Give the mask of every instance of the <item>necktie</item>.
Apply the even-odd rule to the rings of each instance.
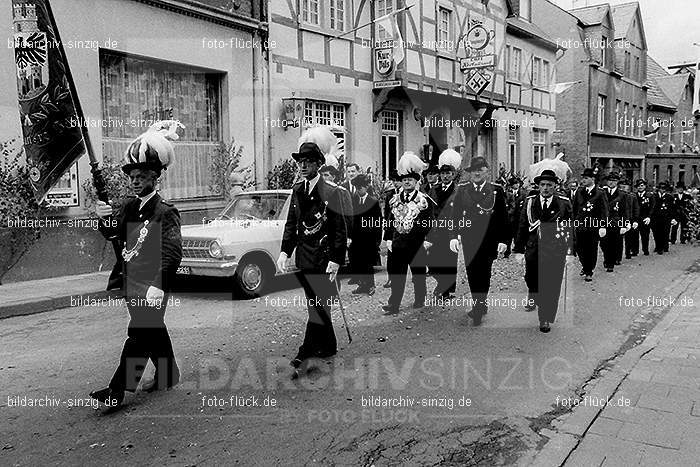
[[[309,192],[310,184],[309,180],[305,180],[304,191],[307,196],[309,195]]]

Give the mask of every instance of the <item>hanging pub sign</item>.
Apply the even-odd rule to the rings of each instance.
[[[12,0],[13,18],[13,43],[16,67],[16,80],[21,124],[30,180],[37,201],[44,200],[48,192],[81,155],[87,151],[82,128],[74,123],[84,121],[76,108],[76,100],[70,80],[67,60],[47,0]]]
[[[482,15],[472,12],[469,17],[468,26],[468,31],[462,42],[466,56],[460,59],[460,69],[464,75],[465,88],[475,94],[480,94],[490,85],[494,75],[493,71],[496,64],[495,43],[495,24],[493,20],[488,21]]]
[[[401,82],[395,78],[396,73],[396,64],[394,54],[394,49],[391,45],[384,47],[374,47],[374,75],[373,84],[375,89],[380,88],[400,86]]]

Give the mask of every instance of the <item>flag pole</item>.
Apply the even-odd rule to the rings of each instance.
[[[392,12],[381,17],[356,27],[348,31],[338,35],[328,38],[328,42],[333,40],[338,39],[357,31],[363,28],[376,22],[396,15],[402,12],[407,11],[416,4],[412,4]]]

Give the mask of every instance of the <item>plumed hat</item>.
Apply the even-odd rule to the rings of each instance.
[[[325,157],[325,162],[323,166],[318,171],[322,172],[326,171],[330,173],[336,178],[339,174],[338,166],[339,168],[339,162],[336,156],[332,154],[326,154]]]
[[[412,151],[405,151],[397,163],[397,171],[400,178],[409,177],[420,180],[422,172],[426,169],[427,164],[423,161]]]
[[[154,123],[147,131],[136,138],[128,147],[124,155],[124,164],[121,169],[128,175],[133,169],[153,170],[160,174],[161,170],[166,169],[172,162],[174,155],[174,150],[172,142],[179,139],[177,132],[178,128],[186,128],[179,121],[173,120],[165,120]]]
[[[462,156],[456,151],[452,149],[445,149],[440,155],[438,160],[438,164],[440,168],[440,171],[451,170],[458,170],[461,165],[462,160]]]
[[[554,159],[547,158],[529,166],[529,176],[532,181],[545,170],[552,170],[560,180],[566,180],[571,170],[568,164],[561,159],[565,156],[563,153],[559,153]]]
[[[549,169],[544,169],[539,175],[534,178],[534,184],[538,184],[542,181],[546,180],[551,181],[555,183],[559,183],[559,179],[554,171]]]
[[[307,129],[298,140],[298,144],[301,148],[302,143],[315,143],[318,147],[323,155],[325,156],[336,153],[338,149],[338,138],[332,133],[328,127],[322,126],[317,126]]]

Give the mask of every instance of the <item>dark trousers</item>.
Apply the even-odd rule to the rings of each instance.
[[[490,286],[492,267],[494,259],[493,257],[483,254],[477,252],[466,267],[467,276],[473,305],[472,309],[473,313],[480,316],[486,313],[488,308],[486,302]]]
[[[638,235],[641,242],[641,248],[644,254],[649,254],[649,241],[650,233],[651,229],[649,225],[644,225],[643,222],[639,224],[638,231],[639,231]],[[640,249],[635,250],[638,252]]]
[[[606,236],[601,239],[601,248],[603,252],[604,260],[604,268],[614,268],[617,257],[619,251],[621,255],[622,243],[622,237],[620,234],[620,229],[616,227],[614,228],[608,228],[607,231]]]
[[[680,243],[685,244],[687,237],[687,226],[685,222],[679,221],[676,225],[672,225],[670,229],[670,243],[675,244],[679,236],[680,231]]]
[[[539,321],[551,323],[555,321],[561,289],[562,280],[566,261],[565,251],[559,252],[552,252],[540,255],[539,248],[526,251],[526,268],[525,279],[528,289],[528,298],[533,299],[538,308]]]
[[[331,317],[331,306],[336,296],[335,286],[334,282],[329,281],[329,276],[322,270],[303,270],[297,275],[304,290],[307,303],[308,319],[303,343],[299,350],[299,356],[305,358],[313,356],[317,352],[336,352],[337,344]]]
[[[374,253],[377,251],[368,245],[358,245],[352,244],[350,248],[350,257],[353,267],[354,277],[357,281],[358,286],[365,288],[375,287],[374,266],[376,254]]]
[[[654,251],[662,253],[668,251],[669,245],[670,222],[659,221],[651,225],[654,238],[655,246]]]
[[[389,277],[391,281],[391,294],[387,305],[399,307],[404,293],[408,270],[410,268],[414,290],[414,301],[424,303],[426,295],[426,276],[425,253],[422,246],[416,248],[393,248],[389,273]]]
[[[624,239],[625,247],[625,256],[629,257],[637,255],[639,252],[639,235],[638,233],[639,227],[636,229],[632,229],[628,231],[625,235]]]
[[[165,310],[168,296],[166,295],[160,307],[153,307],[143,304],[146,298],[140,297],[126,298],[131,319],[128,328],[127,337],[121,355],[119,365],[112,378],[109,387],[114,390],[135,392],[149,359],[155,365],[155,383],[160,390],[175,385],[179,380],[179,371],[175,358],[170,337],[164,321]],[[132,305],[133,300],[138,303]]]
[[[578,257],[585,275],[592,275],[597,263],[598,245],[599,239],[597,230],[589,229],[584,230],[577,230],[575,234],[576,253]]]
[[[449,249],[449,239],[446,244],[442,242],[436,242],[429,250],[428,255],[430,259],[432,277],[435,277],[437,283],[434,292],[436,296],[456,293],[456,283],[458,255]]]

